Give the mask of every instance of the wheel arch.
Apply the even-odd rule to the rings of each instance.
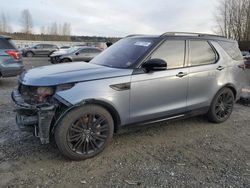
[[[93,104],[98,105],[104,108],[109,112],[113,119],[114,123],[114,131],[115,133],[118,132],[119,128],[120,128],[121,122],[120,116],[118,112],[112,105],[107,102],[99,100],[93,99],[86,99],[74,105],[70,106],[62,102],[63,105],[67,106],[67,110],[64,111],[57,119],[52,127],[52,131],[54,131],[54,129],[67,113],[72,110],[78,107],[82,106],[86,104]]]
[[[61,63],[64,59],[67,59],[71,62],[73,62],[72,58],[67,56],[68,57],[61,57],[60,59]]]
[[[31,50],[29,50],[25,52],[25,56],[27,56],[27,53],[32,53],[34,55],[36,54]]]
[[[234,99],[238,98],[237,97],[237,92],[236,87],[232,84],[229,83],[229,84],[224,85],[219,91],[224,88],[228,88],[231,89],[234,95]]]
[[[104,101],[93,99],[87,99],[89,100],[85,100],[81,103],[86,104],[93,104],[98,105],[106,109],[111,115],[113,119],[114,123],[114,132],[117,132],[119,130],[121,123],[121,121],[120,116],[118,112],[113,105],[110,104]]]

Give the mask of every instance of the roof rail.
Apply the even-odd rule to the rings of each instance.
[[[165,32],[167,33],[163,33],[163,34],[159,36],[188,36],[186,35],[190,36],[205,37],[203,36],[212,37],[217,37],[225,38],[227,37],[218,35],[210,34],[201,33],[185,32]]]
[[[129,37],[138,36],[143,36],[143,34],[132,34],[125,37],[125,38]]]

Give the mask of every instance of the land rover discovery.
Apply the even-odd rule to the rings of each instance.
[[[87,64],[79,62],[48,66],[32,69],[21,75],[18,88],[13,91],[12,97],[16,105],[16,121],[21,130],[32,130],[36,137],[40,138],[42,144],[49,143],[51,138],[55,138],[56,143],[61,153],[73,160],[79,160],[93,157],[102,151],[111,140],[113,133],[128,125],[146,124],[173,119],[193,116],[202,114],[206,114],[209,121],[220,124],[229,118],[233,110],[234,103],[239,97],[245,80],[244,63],[237,42],[223,37],[211,35],[190,33],[165,33],[160,36],[132,35],[118,41]]]

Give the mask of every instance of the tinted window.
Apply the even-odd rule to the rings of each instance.
[[[185,45],[185,41],[179,40],[181,41],[175,40],[172,41],[170,40],[165,42],[152,54],[151,59],[157,58],[158,59],[162,59],[166,61],[167,63],[167,68],[170,69],[176,68],[183,67],[184,63]]]
[[[154,44],[157,39],[149,38],[124,38],[114,44],[105,50],[92,60],[90,63],[92,63],[105,66],[119,68],[130,68],[135,67],[139,59],[143,57],[150,48]]]
[[[43,47],[43,45],[39,44],[40,45],[35,45],[34,48],[37,49],[42,49]]]
[[[230,57],[235,60],[240,60],[244,59],[242,57],[242,55],[239,49],[238,44],[237,42],[228,42],[221,41],[217,42],[219,43],[221,47],[225,50]]]
[[[89,52],[92,53],[97,53],[101,52],[101,50],[95,49],[89,49]]]
[[[49,44],[45,44],[44,43],[43,48],[52,48],[54,46]]]
[[[216,53],[214,52],[212,48],[207,41],[189,41],[189,64],[190,66],[194,66],[208,64],[212,64],[216,62],[216,57],[217,59]]]
[[[79,53],[89,53],[89,50],[87,49],[82,49],[77,52]]]
[[[9,40],[4,38],[0,38],[0,49],[15,49],[15,47],[13,43],[12,43],[10,39]]]

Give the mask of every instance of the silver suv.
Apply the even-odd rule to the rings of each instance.
[[[38,45],[34,45],[34,46],[22,49],[22,55],[25,57],[42,56],[48,56],[50,55],[54,52],[59,49],[56,45],[50,44],[36,44]]]
[[[129,36],[119,41],[100,54],[89,63],[68,63],[41,67],[30,70],[20,77],[18,88],[12,92],[12,97],[17,107],[17,124],[23,130],[33,130],[37,138],[38,136],[43,144],[50,142],[50,138],[54,138],[59,149],[64,155],[74,160],[80,160],[95,156],[102,151],[111,140],[113,133],[125,126],[144,124],[179,118],[188,117],[207,113],[208,120],[215,123],[225,122],[231,115],[235,101],[239,98],[245,80],[244,63],[236,41],[226,39],[222,37],[202,34],[166,33],[160,36]]]

